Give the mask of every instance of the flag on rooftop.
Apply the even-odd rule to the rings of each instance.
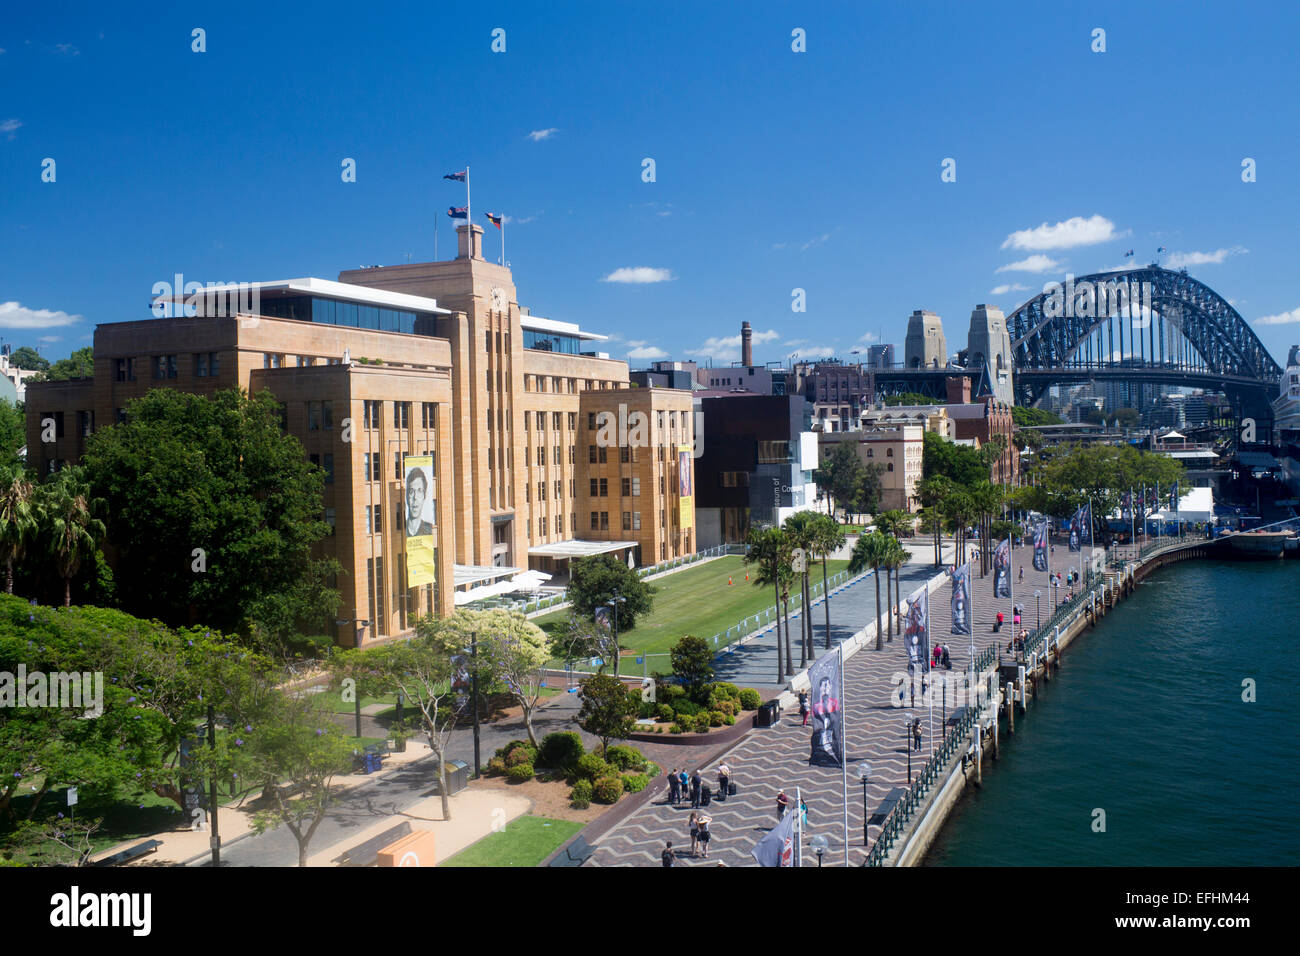
[[[1135,252],[1133,248],[1124,253],[1124,257],[1132,257]]]
[[[465,170],[448,174],[444,174],[443,179],[461,182],[466,182],[468,171]]]
[[[503,215],[495,215],[489,212],[485,212],[485,215],[498,229],[502,229]]]
[[[447,215],[451,218],[456,219],[468,219],[468,212],[467,207],[449,207]]]

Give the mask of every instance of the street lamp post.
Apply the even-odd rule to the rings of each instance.
[[[1037,624],[1036,629],[1041,629],[1041,609],[1039,601],[1041,596],[1041,589],[1036,589],[1035,591]]]
[[[816,854],[818,861],[818,867],[821,868],[823,854],[828,850],[829,842],[825,836],[819,834],[810,838],[810,845]]]
[[[862,762],[859,767],[860,778],[863,790],[863,812],[864,816],[863,831],[864,848],[867,847],[869,841],[868,834],[868,822],[867,789],[872,766],[869,762]]]
[[[912,730],[910,720],[905,720],[904,725],[905,741],[908,759],[908,783],[911,784],[912,780]]]

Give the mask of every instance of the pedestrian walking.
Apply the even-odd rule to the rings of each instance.
[[[920,718],[915,718],[912,723],[912,727],[913,749],[919,752],[922,744],[922,735],[920,722]]]
[[[792,802],[790,797],[782,789],[778,794],[776,799],[778,823],[783,818],[784,814]]]
[[[691,841],[691,855],[693,858],[696,854],[698,841],[698,824],[699,814],[693,811],[690,815],[688,822]]]
[[[803,829],[806,830],[808,826],[808,807],[805,801],[800,798],[800,822]]]
[[[1020,581],[1023,581],[1024,572],[1024,568],[1023,563],[1019,568],[1018,577]]]
[[[711,837],[710,826],[712,822],[712,818],[707,815],[701,815],[698,820],[698,837],[701,848],[701,855],[704,859],[708,859],[708,850]]]
[[[668,774],[669,794],[669,805],[675,805],[679,803],[681,794],[680,785],[680,780],[677,769],[673,768]]]
[[[667,841],[664,849],[661,854],[662,864],[665,867],[669,867],[674,866],[675,854],[672,848],[673,846],[672,841]]]
[[[725,763],[721,763],[717,770],[718,775],[719,799],[724,799],[729,793],[729,784],[731,773],[729,766]]]
[[[679,773],[679,802],[688,798],[689,790],[688,776],[684,768]]]
[[[701,779],[698,769],[692,773],[690,780],[690,796],[692,809],[700,807]]]
[[[800,691],[798,695],[799,709],[799,713],[802,719],[802,725],[806,727],[809,715],[808,694],[806,691]]]
[[[995,625],[992,632],[996,633],[1000,632],[1004,620],[1003,613],[999,610],[996,615]]]

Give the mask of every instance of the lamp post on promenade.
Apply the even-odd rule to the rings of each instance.
[[[1040,605],[1041,589],[1036,589],[1034,593],[1036,601],[1036,612],[1037,622],[1036,629],[1041,629],[1041,609]]]
[[[863,790],[863,812],[864,816],[863,831],[864,848],[868,846],[868,819],[867,788],[872,767],[869,762],[862,762],[859,767],[860,778]]]
[[[904,725],[905,742],[908,759],[908,783],[911,784],[912,780],[912,732],[910,720],[905,720]]]

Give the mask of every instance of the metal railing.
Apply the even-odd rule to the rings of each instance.
[[[714,634],[708,641],[716,653],[725,653],[735,644],[754,631],[759,629],[764,622],[774,622],[781,617],[781,609],[776,606],[771,606],[761,611],[746,617],[725,631]],[[817,600],[828,588],[832,590],[851,577],[849,571],[841,571],[829,576],[826,588],[819,581],[810,585],[810,600]],[[801,594],[792,594],[789,603],[789,610],[792,615],[802,607],[802,598]]]

